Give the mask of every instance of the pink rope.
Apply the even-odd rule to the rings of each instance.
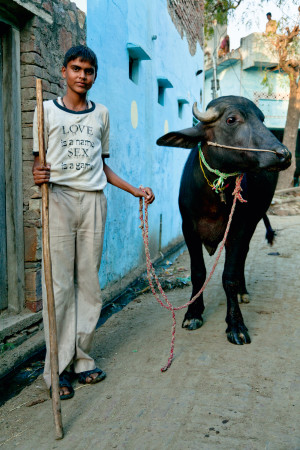
[[[188,302],[178,307],[174,307],[168,299],[162,287],[156,274],[150,258],[149,243],[148,205],[145,203],[144,207],[143,197],[140,198],[139,203],[139,215],[141,223],[140,228],[142,229],[142,233],[145,249],[147,272],[147,277],[151,291],[159,304],[164,308],[171,311],[172,317],[172,334],[170,354],[167,363],[161,370],[163,372],[167,371],[171,365],[174,357],[176,322],[175,311],[176,311],[186,308],[190,305],[203,293],[213,274],[219,261],[220,257],[225,245],[235,208],[237,200],[243,203],[248,202],[242,198],[241,193],[242,190],[241,185],[243,174],[236,178],[236,183],[235,188],[232,194],[234,198],[226,229],[213,267],[208,277],[201,288],[198,293],[193,296]],[[154,280],[163,299],[162,301],[154,288],[153,280]],[[140,186],[141,190],[145,193],[145,191],[142,186]]]

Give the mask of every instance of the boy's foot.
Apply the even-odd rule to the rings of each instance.
[[[95,369],[88,371],[86,371],[79,373],[78,382],[82,384],[94,384],[99,382],[105,379],[106,377],[106,373],[100,369],[99,368],[95,368]]]
[[[74,395],[74,390],[71,384],[70,379],[70,375],[68,372],[64,371],[59,377],[60,397],[61,400],[71,399]],[[52,390],[50,386],[50,396],[52,399]]]

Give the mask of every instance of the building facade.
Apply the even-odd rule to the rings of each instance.
[[[268,72],[268,69],[276,68],[277,64],[276,54],[272,49],[272,36],[266,36],[261,33],[253,33],[241,39],[241,43],[240,48],[232,51],[222,58],[217,60],[217,66],[216,70],[217,74],[218,96],[231,95],[236,95],[243,96],[253,101],[263,112],[265,116],[265,124],[281,141],[282,139],[286,120],[289,97],[289,78],[286,73],[275,71]],[[205,86],[204,105],[206,106],[212,99],[213,65],[211,59],[207,57],[205,65]],[[298,132],[298,140],[296,154],[300,156],[300,141]]]
[[[150,208],[150,244],[153,259],[182,239],[180,218],[177,200],[181,173],[189,151],[182,149],[160,148],[156,146],[156,139],[168,131],[189,127],[193,122],[191,110],[193,101],[200,102],[203,88],[203,52],[201,48],[203,41],[203,2],[193,2],[187,5],[184,0],[103,0],[88,0],[87,23],[85,14],[68,0],[0,0],[0,172],[0,353],[8,347],[17,345],[38,329],[41,322],[42,297],[41,286],[41,194],[32,177],[32,121],[36,103],[35,78],[43,79],[44,100],[55,98],[65,92],[60,70],[64,54],[70,46],[87,42],[99,57],[99,74],[89,97],[107,106],[110,112],[111,129],[110,144],[111,157],[108,163],[118,174],[136,186],[142,183],[152,187],[156,195],[156,201]],[[103,259],[100,276],[101,284],[104,289],[104,300],[109,300],[114,292],[119,292],[146,267],[138,215],[138,200],[109,185],[105,191],[108,198],[108,212]],[[7,364],[2,357],[3,367]]]
[[[151,186],[157,198],[149,210],[150,249],[153,259],[182,238],[181,221],[178,206],[178,195],[181,173],[188,154],[188,150],[157,147],[155,140],[168,131],[182,129],[192,125],[192,105],[195,100],[199,103],[204,81],[199,73],[203,67],[203,52],[201,47],[203,36],[203,11],[198,1],[185,8],[187,2],[159,0],[127,0],[103,1],[89,0],[87,12],[87,42],[99,57],[99,74],[91,93],[91,99],[107,106],[110,112],[110,148],[111,156],[107,163],[114,171],[134,185]],[[100,272],[101,287],[116,285],[120,288],[124,282],[124,276],[130,272],[137,273],[146,266],[138,214],[138,200],[112,186],[108,186],[106,192],[108,199],[108,216],[106,225],[104,249]]]
[[[85,14],[68,0],[0,0],[0,226],[0,354],[6,344],[21,342],[35,323],[41,319],[42,298],[41,287],[41,198],[40,190],[34,184],[32,175],[33,153],[32,131],[33,114],[36,104],[36,78],[43,79],[43,92],[45,100],[56,97],[64,91],[60,72],[64,53],[72,45],[86,42]],[[29,327],[27,331],[21,331],[25,328]]]

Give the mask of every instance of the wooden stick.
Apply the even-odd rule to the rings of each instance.
[[[49,325],[50,357],[52,397],[52,404],[56,435],[56,439],[63,439],[63,433],[60,398],[59,379],[58,349],[57,342],[57,334],[55,308],[53,289],[51,258],[50,249],[49,226],[49,206],[48,183],[43,183],[41,187],[42,191],[42,232],[43,252],[44,270],[47,298]],[[46,165],[46,159],[44,139],[44,125],[43,104],[42,79],[36,79],[36,90],[37,106],[38,128],[39,152],[39,159],[40,165]]]

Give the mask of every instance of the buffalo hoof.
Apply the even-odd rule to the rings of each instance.
[[[238,345],[250,344],[251,340],[246,327],[243,325],[229,331],[227,331],[227,338],[229,342],[233,344]]]
[[[182,328],[185,328],[191,331],[191,330],[195,330],[201,328],[203,324],[203,320],[202,318],[198,319],[196,318],[192,318],[194,319],[184,319],[182,324]]]
[[[250,303],[250,295],[247,293],[243,294],[238,294],[238,299],[239,303]]]

